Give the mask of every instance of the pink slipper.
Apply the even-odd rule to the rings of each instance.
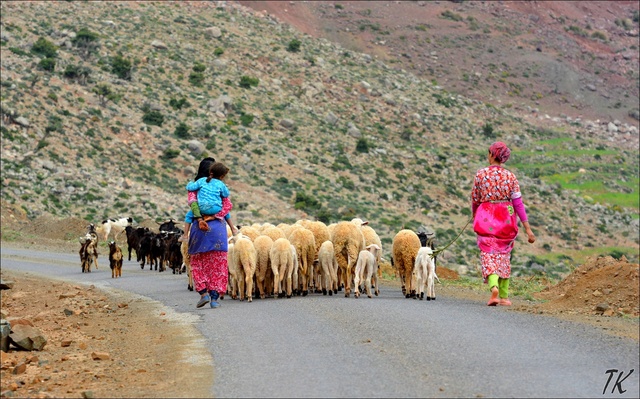
[[[511,306],[512,304],[510,300],[506,298],[502,299],[500,299],[499,304],[499,305],[504,306]]]
[[[487,306],[494,306],[498,305],[500,301],[498,298],[499,292],[497,288],[495,287],[491,289],[492,293],[492,294],[490,299],[487,304]]]

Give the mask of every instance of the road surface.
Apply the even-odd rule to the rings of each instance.
[[[197,326],[211,352],[215,374],[210,395],[217,397],[385,397],[639,397],[639,347],[636,341],[610,336],[592,327],[544,316],[520,313],[497,307],[488,307],[478,302],[445,297],[429,302],[403,298],[399,288],[382,286],[380,297],[345,298],[342,291],[332,297],[316,294],[288,299],[256,299],[251,303],[224,299],[218,309],[196,308],[197,294],[187,290],[186,276],[142,270],[135,262],[125,262],[122,278],[112,279],[104,256],[100,257],[100,270],[82,274],[78,255],[3,248],[0,252],[2,269],[33,273],[40,276],[122,290],[151,298],[180,313],[195,315],[199,318]]]

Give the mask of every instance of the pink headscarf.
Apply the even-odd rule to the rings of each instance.
[[[507,147],[505,143],[499,141],[494,143],[490,146],[489,150],[491,154],[497,161],[501,163],[505,163],[509,159],[511,152],[509,148]]]

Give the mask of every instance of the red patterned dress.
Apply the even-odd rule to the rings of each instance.
[[[494,165],[477,170],[471,195],[474,218],[474,230],[477,235],[481,256],[482,273],[485,283],[489,275],[496,274],[501,278],[510,278],[511,265],[510,258],[518,231],[516,214],[512,201],[521,198],[521,194],[519,184],[514,174],[508,170],[498,165]]]
[[[191,224],[191,229],[189,245],[190,251],[190,262],[195,289],[198,293],[216,291],[223,296],[226,291],[228,282],[227,239],[227,231],[224,216],[227,215],[233,206],[229,198],[222,198],[222,210],[214,216],[223,218],[208,222],[210,228],[210,232],[205,233],[200,230],[197,223]]]

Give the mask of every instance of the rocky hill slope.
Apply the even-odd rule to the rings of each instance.
[[[454,238],[470,217],[468,196],[475,171],[486,163],[486,148],[497,139],[508,142],[514,151],[508,166],[518,174],[532,223],[540,241],[534,246],[519,245],[513,259],[521,273],[566,273],[575,260],[599,253],[638,259],[638,122],[629,117],[611,121],[561,114],[518,113],[517,106],[459,95],[446,82],[421,76],[377,57],[304,33],[268,14],[230,2],[2,2],[2,16],[2,213],[19,219],[50,215],[59,218],[78,217],[95,223],[106,217],[133,216],[138,222],[182,218],[186,208],[184,187],[201,158],[210,154],[231,167],[230,186],[238,224],[291,222],[304,217],[331,222],[358,217],[369,220],[388,248],[394,234],[403,227],[415,229],[424,226],[435,231],[442,246]],[[447,266],[474,274],[478,262],[473,233],[468,229],[442,257]],[[509,80],[501,71],[481,70],[479,75]],[[3,228],[2,239],[10,239],[10,233]],[[533,109],[537,104],[521,99]]]
[[[305,2],[279,1],[239,1],[243,5],[267,13],[314,37],[324,37],[354,51],[368,53],[398,69],[403,68],[421,78],[436,81],[448,90],[471,98],[498,105],[511,105],[516,112],[556,115],[611,121],[618,120],[636,124],[640,114],[638,110],[638,3],[631,1],[600,1],[578,2],[544,1],[385,1]]]

